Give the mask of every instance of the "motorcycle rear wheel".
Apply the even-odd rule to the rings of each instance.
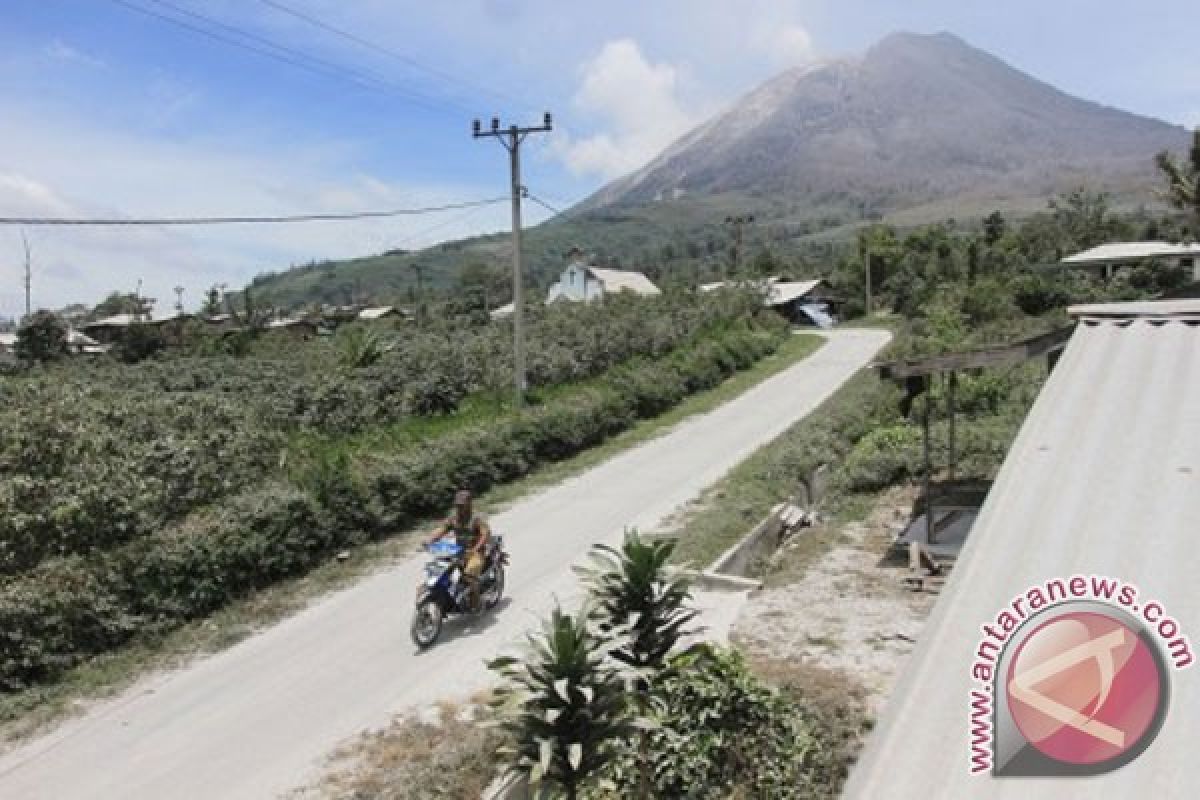
[[[505,585],[505,571],[502,565],[497,564],[494,573],[493,581],[484,593],[481,599],[484,610],[490,611],[496,607],[502,598]]]
[[[410,633],[415,644],[422,649],[432,646],[437,640],[440,634],[444,616],[440,605],[432,599],[427,599],[417,605],[410,628]]]

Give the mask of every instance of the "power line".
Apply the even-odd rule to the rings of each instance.
[[[261,3],[325,31],[341,37],[375,52],[389,57],[414,68],[440,78],[506,101],[516,103],[528,110],[532,108],[529,104],[511,96],[488,88],[448,72],[424,64],[411,57],[345,30],[276,0],[260,0]]]
[[[461,209],[474,208],[508,201],[507,196],[427,207],[373,211],[267,216],[166,217],[162,218],[88,218],[0,217],[0,225],[91,226],[164,226],[187,225],[258,224],[356,220],[419,215]]]
[[[159,5],[217,28],[226,30],[241,38],[234,38],[209,28],[124,0],[109,0],[114,3],[130,10],[158,19],[231,46],[240,48],[323,76],[344,79],[364,89],[396,95],[413,104],[437,113],[451,113],[448,109],[436,105],[436,100],[388,82],[380,77],[358,71],[277,43],[267,38],[163,0],[151,0]],[[466,111],[465,107],[453,102],[456,110]]]

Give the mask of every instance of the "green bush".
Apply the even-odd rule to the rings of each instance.
[[[29,363],[39,363],[57,360],[67,354],[67,328],[58,316],[48,311],[42,310],[35,313],[22,323],[18,330],[16,346],[16,355],[21,361]]]
[[[674,659],[671,672],[653,684],[660,729],[651,732],[649,749],[655,796],[704,800],[724,800],[732,795],[785,800],[836,796],[845,767],[835,761],[843,753],[828,731],[807,710],[754,677],[737,652],[704,647]],[[590,798],[633,797],[637,792],[639,751],[636,738],[619,741],[614,756],[585,795]],[[601,780],[612,782],[617,791],[598,788]]]
[[[183,456],[209,446],[240,453],[230,464],[277,459],[276,438],[242,441],[225,430],[208,430],[219,404],[183,421],[201,437],[192,448],[154,441],[155,420],[137,420],[118,413],[111,418],[126,441],[147,440],[137,479],[155,487],[153,503],[132,506],[124,532],[112,532],[103,522],[118,511],[72,499],[72,514],[91,514],[86,525],[67,514],[68,528],[47,527],[66,513],[59,504],[46,520],[34,514],[36,502],[49,502],[35,480],[0,482],[0,488],[23,496],[23,514],[6,514],[1,522],[8,557],[15,541],[26,564],[51,559],[6,583],[0,594],[0,690],[12,690],[48,679],[88,656],[116,647],[137,632],[166,630],[211,612],[250,591],[306,571],[337,550],[445,508],[458,486],[482,490],[525,474],[539,464],[568,457],[630,426],[640,415],[662,411],[660,384],[650,379],[668,362],[680,399],[687,385],[711,386],[736,365],[766,354],[783,339],[781,333],[731,329],[721,335],[721,346],[703,342],[680,354],[619,371],[601,384],[510,415],[454,431],[390,455],[373,454],[357,463],[333,448],[292,466],[293,486],[271,484],[239,492],[238,473],[220,475],[220,462],[190,461]],[[37,453],[36,439],[16,439],[0,455],[37,472],[56,473],[75,460],[71,432],[42,421],[47,452]],[[103,493],[125,485],[117,475],[93,485],[102,502],[120,502],[122,495]],[[174,504],[183,508],[220,496],[221,502],[178,518],[169,513]],[[28,534],[35,518],[54,546]],[[88,553],[88,557],[50,558],[66,550]],[[78,477],[96,476],[91,464]],[[71,497],[86,496],[82,484]]]
[[[922,464],[922,430],[909,424],[890,427],[875,429],[858,440],[836,472],[836,479],[839,486],[850,492],[874,491],[918,474]]]

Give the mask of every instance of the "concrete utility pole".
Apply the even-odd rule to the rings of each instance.
[[[740,274],[740,265],[742,248],[743,226],[750,223],[754,223],[754,215],[740,215],[736,216],[727,216],[724,223],[732,226],[734,231],[733,271]]]
[[[25,315],[27,319],[31,314],[31,252],[28,240],[23,229],[21,235],[24,248],[25,260],[24,280],[25,300]]]
[[[509,152],[510,158],[512,216],[514,334],[514,370],[516,403],[518,408],[523,407],[526,387],[526,373],[523,331],[523,282],[520,239],[521,223],[521,208],[520,203],[524,190],[520,182],[520,168],[519,149],[521,144],[529,134],[552,131],[552,118],[550,112],[545,112],[542,126],[530,127],[520,127],[513,125],[502,129],[498,118],[492,118],[490,131],[482,131],[479,119],[473,121],[473,138],[492,137],[498,139]]]

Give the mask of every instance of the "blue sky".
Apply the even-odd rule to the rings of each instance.
[[[279,0],[287,6],[387,48],[387,55],[324,31],[261,0],[122,0],[206,28],[192,11],[320,60],[315,72],[239,49],[108,0],[7,0],[0,32],[0,213],[149,215],[268,214],[419,206],[502,195],[507,191],[507,164],[499,144],[469,137],[472,116],[535,122],[543,109],[554,111],[557,131],[527,148],[524,179],[533,192],[563,206],[646,161],[677,136],[780,70],[827,58],[853,56],[892,31],[950,32],[1075,95],[1182,124],[1200,125],[1200,57],[1194,45],[1200,6],[1184,1],[1130,3],[930,0],[888,3],[865,0],[642,0],[584,4],[545,0],[448,0],[438,3],[391,0]],[[508,226],[504,204],[482,210],[366,223],[218,229],[29,230],[35,265],[35,306],[95,301],[110,289],[132,290],[138,280],[165,306],[179,284],[190,306],[216,281],[239,285],[258,272],[321,258],[364,255]],[[22,308],[20,231],[0,228],[0,314],[12,315]],[[546,212],[527,204],[527,221],[537,222]],[[375,84],[367,89],[345,69]]]

